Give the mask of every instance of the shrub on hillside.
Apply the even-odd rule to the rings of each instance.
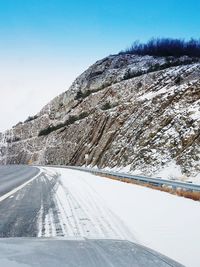
[[[146,43],[134,42],[132,46],[124,51],[120,52],[123,53],[128,54],[147,55],[158,56],[169,57],[167,56],[179,57],[183,56],[196,57],[200,58],[200,40],[190,39],[192,40],[186,41],[182,39],[162,38],[153,38]]]
[[[83,92],[80,90],[79,90],[76,95],[75,98],[75,100],[83,99],[90,95],[92,92],[88,90],[87,90],[84,92]]]
[[[24,122],[24,123],[29,122],[38,118],[38,115],[34,115],[36,116],[29,116]]]
[[[41,129],[38,134],[38,136],[44,136],[50,134],[50,133],[59,129],[70,125],[79,120],[86,118],[86,117],[90,115],[89,114],[88,112],[84,112],[80,113],[77,117],[77,115],[70,115],[68,119],[64,123],[60,123],[56,125],[50,125],[46,127],[48,128]]]
[[[112,108],[112,106],[110,102],[106,102],[106,104],[105,102],[101,108],[103,110],[107,110]]]

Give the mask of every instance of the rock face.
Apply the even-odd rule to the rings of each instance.
[[[69,90],[58,96],[48,104],[34,117],[30,117],[23,123],[19,123],[10,130],[0,134],[0,164],[19,163],[27,163],[81,165],[85,165],[85,153],[89,156],[87,164],[100,167],[121,167],[130,166],[130,170],[138,170],[147,175],[153,174],[173,162],[180,166],[183,175],[194,176],[200,172],[200,63],[185,57],[177,59],[173,58],[156,58],[149,56],[141,56],[126,54],[110,56],[97,62],[76,79]]]

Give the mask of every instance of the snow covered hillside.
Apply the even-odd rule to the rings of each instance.
[[[110,238],[125,239],[139,243],[151,248],[183,264],[188,267],[199,267],[200,230],[199,232],[200,215],[199,211],[200,203],[151,189],[124,183],[82,172],[66,169],[45,168],[47,176],[51,176],[56,172],[60,173],[60,181],[55,190],[55,199],[61,224],[62,235],[70,237]],[[44,228],[43,236],[56,236],[60,234],[55,230],[56,226],[53,215],[53,211],[50,210],[42,225],[42,221],[38,220],[39,236],[41,236],[41,229]]]
[[[186,57],[175,58],[168,57],[141,56],[126,54],[108,56],[97,62],[76,79],[69,89],[46,105],[35,117],[29,117],[24,123],[20,122],[10,130],[0,134],[0,163],[27,163],[75,165],[85,165],[85,154],[88,154],[87,164],[101,168],[125,168],[129,170],[147,175],[166,175],[174,178],[200,180],[199,173],[200,167],[200,63],[196,60]],[[173,173],[169,173],[168,169],[173,169]]]

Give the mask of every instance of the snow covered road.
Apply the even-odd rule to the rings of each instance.
[[[48,178],[55,177],[61,175],[54,188],[54,193],[52,197],[54,204],[49,210],[48,214],[43,215],[44,211],[43,204],[41,208],[38,221],[38,236],[49,237],[59,236],[72,237],[100,238],[121,239],[136,241],[135,237],[133,235],[123,223],[107,206],[100,196],[80,174],[80,172],[72,172],[68,170],[59,169],[56,174],[55,169],[43,168]]]
[[[18,190],[13,190],[5,195],[1,196],[0,203],[0,237],[57,237],[78,238],[82,237],[89,238],[118,239],[122,239],[136,241],[133,235],[116,215],[108,208],[106,204],[89,184],[80,176],[80,172],[75,172],[71,174],[69,170],[58,170],[50,168],[40,168],[40,173],[33,180],[30,176],[26,185]]]
[[[199,227],[200,221],[200,203],[165,193],[132,184],[128,184],[80,171],[61,168],[43,167],[39,167],[40,171],[39,175],[25,186],[4,200],[0,201],[0,237],[27,237],[64,238],[78,240],[81,238],[112,240],[126,240],[141,244],[151,248],[183,264],[188,267],[199,267],[200,259],[199,261],[200,235]]]
[[[199,228],[200,222],[200,203],[189,199],[183,198],[148,188],[131,184],[121,182],[79,171],[66,169],[57,169],[61,174],[61,179],[63,186],[70,188],[71,192],[84,201],[89,204],[91,200],[87,202],[87,198],[91,198],[109,214],[103,216],[114,224],[120,226],[117,232],[121,233],[120,229],[124,228],[124,237],[131,232],[127,239],[130,240],[135,240],[140,243],[174,259],[188,267],[200,267],[200,261],[199,253],[200,243],[200,232]],[[113,221],[113,219],[117,214],[117,219]],[[113,218],[110,214],[115,214]]]

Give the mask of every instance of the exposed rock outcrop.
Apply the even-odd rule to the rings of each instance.
[[[119,166],[123,167],[130,165],[131,170],[139,170],[145,174],[150,175],[161,169],[172,161],[178,163],[184,175],[195,176],[200,170],[200,63],[185,57],[177,59],[171,58],[156,58],[149,56],[140,56],[124,54],[111,56],[97,62],[76,79],[69,90],[55,98],[40,111],[36,116],[28,118],[24,123],[19,123],[10,130],[0,134],[0,163],[4,164],[13,163],[27,163],[81,165],[85,164],[85,154],[89,154],[88,164],[100,167],[114,167]]]

